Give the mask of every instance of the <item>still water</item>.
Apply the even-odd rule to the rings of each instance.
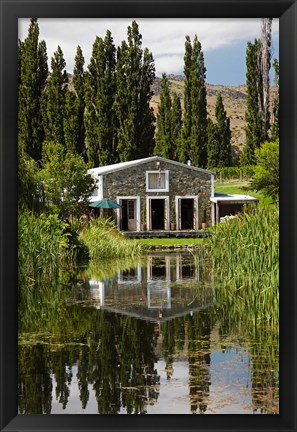
[[[173,253],[153,253],[132,264],[114,262],[108,265],[97,265],[76,274],[61,271],[59,286],[28,291],[20,298],[19,347],[19,413],[24,414],[117,414],[273,414],[278,413],[278,329],[250,324],[248,310],[246,323],[238,319],[227,296],[215,285],[211,267],[195,253]]]

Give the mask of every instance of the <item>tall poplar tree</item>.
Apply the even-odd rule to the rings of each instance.
[[[19,41],[19,45],[18,52],[19,56],[18,61],[18,68],[19,74],[18,81],[19,85],[18,92],[18,142],[20,155],[24,152],[34,159],[39,161],[42,151],[42,143],[44,140],[44,133],[40,108],[41,98],[46,82],[48,74],[46,45],[44,41],[38,42],[39,36],[39,28],[37,19],[32,18],[30,24],[27,38],[23,42]]]
[[[207,109],[205,75],[206,69],[204,65],[204,56],[202,50],[201,44],[198,40],[196,34],[192,46],[189,36],[186,37],[184,63],[185,87],[185,106],[183,124],[183,141],[182,150],[180,154],[180,162],[186,162],[187,155],[191,156],[194,165],[201,167],[206,167],[207,163]]]
[[[179,155],[179,150],[181,143],[182,120],[182,113],[181,102],[179,97],[175,92],[172,99],[171,116],[171,142],[172,140],[171,149],[171,158],[175,160],[179,160],[178,153]]]
[[[224,167],[231,166],[232,162],[231,143],[231,137],[230,120],[225,110],[222,97],[220,93],[219,93],[216,101],[215,112],[220,143],[219,165],[217,166]]]
[[[82,154],[78,150],[79,143],[80,137],[80,128],[78,114],[78,100],[74,92],[66,89],[65,97],[64,118],[64,132],[65,146],[69,152]]]
[[[151,86],[155,77],[155,68],[152,55],[147,48],[142,51],[142,36],[139,32],[138,24],[134,20],[128,28],[128,41],[123,41],[117,52],[116,80],[117,86],[117,91],[115,103],[118,125],[118,143],[117,152],[120,161],[127,161],[133,159],[151,156],[154,146],[154,115],[150,105],[150,101],[153,94],[151,90]]]
[[[171,112],[171,99],[169,89],[169,82],[165,73],[162,76],[160,96],[160,101],[157,118],[156,144],[154,150],[154,154],[160,156],[171,159],[173,156],[171,146],[172,146],[171,127],[172,129]]]
[[[223,100],[220,92],[217,97],[215,108],[216,124],[210,118],[208,121],[208,164],[207,164],[209,168],[231,166],[232,161],[231,146],[231,139],[230,120],[227,116],[226,112],[224,108]]]
[[[208,161],[207,166],[208,168],[212,168],[219,167],[220,142],[217,124],[215,124],[209,117],[208,122],[208,131],[207,129],[208,135]]]
[[[191,41],[189,36],[186,36],[185,46],[184,65],[184,75],[185,79],[184,84],[184,113],[183,118],[182,139],[178,154],[179,160],[180,162],[185,163],[189,154],[191,145],[190,140],[192,120],[191,109],[191,105],[192,97],[191,99],[192,89],[191,71],[192,67],[192,46]]]
[[[46,87],[43,100],[43,116],[46,141],[50,142],[51,141],[65,145],[64,130],[65,101],[68,79],[65,68],[66,63],[61,49],[59,45],[51,61],[51,74]]]
[[[116,95],[115,68],[116,62],[115,55],[116,51],[110,30],[108,30],[104,39],[97,37],[93,45],[92,57],[91,57],[86,78],[86,105],[85,122],[87,153],[89,162],[94,166],[99,166],[111,164],[116,162],[116,123],[114,107],[115,93]]]
[[[78,139],[76,147],[76,150],[78,154],[84,155],[85,151],[85,128],[84,123],[85,101],[85,84],[86,74],[84,70],[84,65],[85,61],[84,59],[82,50],[80,46],[78,46],[75,58],[75,62],[73,74],[73,84],[77,99],[76,98],[77,111],[78,133]]]
[[[261,44],[259,40],[255,38],[254,43],[248,42],[246,54],[246,62],[247,70],[246,74],[247,96],[247,109],[245,117],[246,119],[246,142],[244,150],[243,161],[246,164],[254,163],[254,155],[255,149],[259,148],[264,141],[264,135],[262,127],[261,115],[259,110],[260,100],[262,92],[262,79],[258,61]]]
[[[249,42],[247,47],[246,58],[247,74],[246,72],[247,86],[246,139],[246,145],[244,151],[244,163],[254,163],[255,158],[254,154],[256,149],[264,142],[269,139],[268,132],[270,128],[270,94],[269,73],[271,65],[271,36],[272,18],[262,20],[261,31],[261,39],[255,39],[254,43]]]

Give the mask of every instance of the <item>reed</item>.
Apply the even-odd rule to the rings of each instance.
[[[125,238],[123,234],[118,231],[113,221],[109,219],[98,218],[85,223],[81,229],[79,237],[86,245],[88,247],[90,259],[95,261],[103,259],[116,258],[133,257],[141,253],[142,247],[140,242],[126,238]]]
[[[251,324],[256,325],[265,321],[277,326],[279,315],[278,311],[279,301],[279,218],[278,209],[274,207],[267,207],[259,209],[254,208],[239,215],[230,221],[219,224],[214,235],[210,240],[210,256],[213,262],[213,272],[216,285],[220,287],[218,294],[225,303],[229,303],[229,314],[243,316],[248,313]],[[230,320],[234,322],[234,317]]]
[[[56,275],[61,262],[66,255],[68,246],[68,235],[65,231],[66,224],[55,215],[41,215],[37,217],[29,213],[21,213],[18,218],[18,261],[19,277],[32,281],[32,285],[37,280],[44,278],[51,278]]]

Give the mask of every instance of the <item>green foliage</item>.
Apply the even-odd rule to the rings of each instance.
[[[115,72],[116,61],[115,56],[116,51],[110,31],[107,31],[104,39],[97,37],[93,45],[92,55],[86,77],[86,102],[85,125],[86,131],[87,151],[89,163],[93,166],[106,165],[116,162],[116,123],[114,105],[116,91]]]
[[[154,149],[154,154],[160,156],[170,159],[172,159],[174,151],[172,151],[171,126],[172,126],[171,119],[171,99],[169,89],[169,82],[167,76],[163,73],[161,82],[160,101],[157,118],[156,145]]]
[[[44,167],[40,174],[44,184],[44,191],[48,206],[54,212],[59,213],[64,217],[71,215],[76,216],[80,215],[81,211],[81,207],[86,200],[90,197],[95,187],[93,177],[87,173],[87,166],[81,156],[65,150],[62,144],[50,142],[44,143],[43,156]]]
[[[254,43],[248,42],[246,54],[246,61],[247,71],[246,75],[247,95],[247,109],[245,117],[246,117],[246,144],[244,149],[243,162],[245,164],[251,164],[255,162],[254,155],[255,149],[259,148],[261,144],[265,141],[265,137],[263,133],[260,111],[259,108],[263,90],[262,87],[262,78],[258,60],[260,54],[261,44],[259,40],[255,39]]]
[[[128,41],[123,41],[117,52],[116,77],[117,92],[115,100],[115,106],[118,124],[117,134],[118,140],[118,144],[117,151],[119,160],[124,161],[151,156],[154,146],[154,117],[153,112],[149,104],[152,96],[151,86],[155,77],[155,68],[152,55],[147,48],[142,51],[142,36],[139,32],[138,24],[134,20],[128,28]]]
[[[113,223],[108,219],[98,218],[92,220],[84,225],[84,229],[80,233],[80,238],[88,247],[91,260],[98,260],[112,258],[121,258],[129,256],[131,257],[140,253],[141,249],[141,246],[139,242],[126,238],[118,231]]]
[[[67,74],[65,68],[66,64],[61,49],[59,45],[51,61],[51,69],[52,69],[43,97],[42,110],[43,108],[43,118],[46,141],[58,142],[65,145],[64,132],[65,102],[65,98],[68,80]]]
[[[243,319],[244,315],[249,311],[252,326],[265,322],[278,325],[279,271],[279,219],[278,208],[269,206],[258,209],[254,207],[227,222],[220,223],[217,227],[215,234],[210,240],[210,256],[213,261],[213,271],[216,286],[220,286],[218,293],[222,290],[221,296],[225,298],[227,294],[233,303],[233,312],[237,311]]]
[[[171,158],[175,160],[179,160],[179,158],[178,154],[181,143],[182,123],[182,113],[181,102],[179,96],[175,93],[174,92],[172,100],[171,117],[171,131],[172,149],[172,153],[171,151],[172,156]]]
[[[31,19],[28,35],[24,42],[19,41],[18,56],[18,137],[19,154],[26,153],[35,160],[41,159],[42,144],[44,137],[44,133],[40,108],[42,93],[45,86],[48,73],[46,45],[44,41],[38,42],[39,34],[39,27],[36,19]]]
[[[35,160],[30,157],[24,153],[19,159],[18,168],[18,206],[19,210],[24,211],[28,210],[34,213],[39,213],[45,210],[45,204],[43,187],[43,183],[40,176],[40,171]]]
[[[250,183],[250,187],[258,191],[262,191],[265,196],[269,196],[276,200],[278,199],[279,195],[279,141],[273,142],[265,142],[260,148],[256,150],[255,155],[256,161],[255,172],[253,177]]]
[[[185,84],[184,93],[184,111],[182,137],[182,143],[179,149],[179,161],[185,163],[188,155],[190,155],[195,166],[205,168],[207,164],[207,109],[206,94],[205,75],[206,69],[204,65],[204,56],[202,50],[201,44],[195,36],[192,46],[190,37],[186,36],[185,48],[184,65]]]
[[[77,116],[77,120],[78,136],[76,144],[76,149],[77,153],[84,156],[85,154],[85,128],[84,124],[85,102],[85,88],[86,74],[84,70],[84,59],[82,51],[80,46],[77,46],[77,52],[75,58],[75,64],[73,74],[73,82],[74,90],[76,94],[77,98],[76,104]]]
[[[242,179],[249,179],[254,175],[255,169],[254,165],[249,165],[245,166],[240,166],[218,167],[211,167],[210,169],[215,172],[216,172],[216,180],[218,181],[220,177],[220,173],[222,173],[222,179],[225,180],[235,179],[239,180],[242,176]]]
[[[180,144],[182,121],[182,113],[180,100],[177,94],[175,92],[172,99],[170,95],[169,83],[167,76],[163,73],[161,82],[160,101],[157,117],[156,144],[154,150],[154,154],[160,156],[173,160],[178,158],[177,152]]]
[[[35,280],[52,278],[57,275],[58,270],[66,254],[67,249],[69,245],[68,240],[68,236],[65,231],[67,224],[56,215],[51,215],[47,216],[43,214],[39,215],[38,217],[24,211],[18,218],[18,259],[19,277],[20,281],[25,281],[29,282],[33,285]]]

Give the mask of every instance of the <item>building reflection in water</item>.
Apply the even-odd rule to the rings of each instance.
[[[196,312],[213,306],[215,301],[215,293],[211,281],[211,275],[206,271],[202,271],[198,262],[194,262],[193,257],[176,253],[160,254],[155,253],[148,256],[146,264],[137,266],[127,270],[119,270],[112,279],[104,280],[89,280],[90,294],[94,306],[99,309],[104,309],[114,312],[156,322],[161,322],[185,315],[192,315]]]

